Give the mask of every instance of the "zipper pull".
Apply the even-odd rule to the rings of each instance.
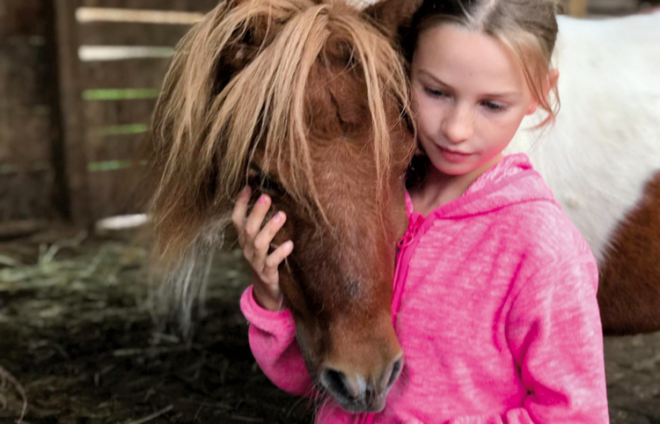
[[[397,247],[401,248],[405,247],[411,244],[415,237],[424,220],[421,214],[415,214],[410,218],[409,226],[405,234],[402,239],[398,242]]]

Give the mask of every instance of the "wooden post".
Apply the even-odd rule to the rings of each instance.
[[[567,6],[566,14],[573,17],[585,17],[587,13],[588,0],[567,0],[568,5]]]
[[[86,134],[85,127],[82,94],[80,64],[78,53],[78,24],[75,18],[75,12],[79,4],[79,0],[55,0],[56,30],[58,55],[57,60],[61,123],[65,164],[66,168],[65,173],[67,183],[69,204],[69,217],[76,224],[89,227],[93,224],[94,218],[91,213],[85,138]]]

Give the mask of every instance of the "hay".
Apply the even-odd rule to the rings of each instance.
[[[198,330],[191,340],[181,339],[174,326],[155,327],[149,308],[145,266],[147,251],[145,247],[118,239],[103,239],[76,232],[63,236],[53,234],[0,245],[0,363],[2,367],[5,385],[0,387],[0,422],[17,422],[25,411],[24,423],[36,424],[49,422],[101,424],[110,423],[176,423],[231,422],[308,423],[312,421],[309,404],[284,393],[269,383],[255,364],[247,344],[247,325],[238,308],[238,297],[249,281],[239,251],[219,252],[211,273],[212,284],[208,297],[207,314],[197,325]]]

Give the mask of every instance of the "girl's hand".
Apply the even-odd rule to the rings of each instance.
[[[260,306],[271,311],[276,311],[280,309],[281,301],[281,295],[279,284],[278,266],[293,251],[293,243],[289,240],[278,247],[268,256],[268,250],[275,235],[282,227],[286,220],[286,215],[280,211],[262,228],[262,224],[271,204],[271,199],[265,193],[258,199],[250,215],[246,217],[251,191],[250,187],[246,186],[238,197],[232,215],[233,223],[238,233],[238,239],[244,255],[251,267],[254,275],[253,283],[254,287],[253,291],[255,299]]]

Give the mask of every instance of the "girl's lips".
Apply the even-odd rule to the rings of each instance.
[[[472,155],[471,153],[465,153],[447,149],[441,146],[437,146],[444,159],[453,163],[459,163],[464,161]]]

